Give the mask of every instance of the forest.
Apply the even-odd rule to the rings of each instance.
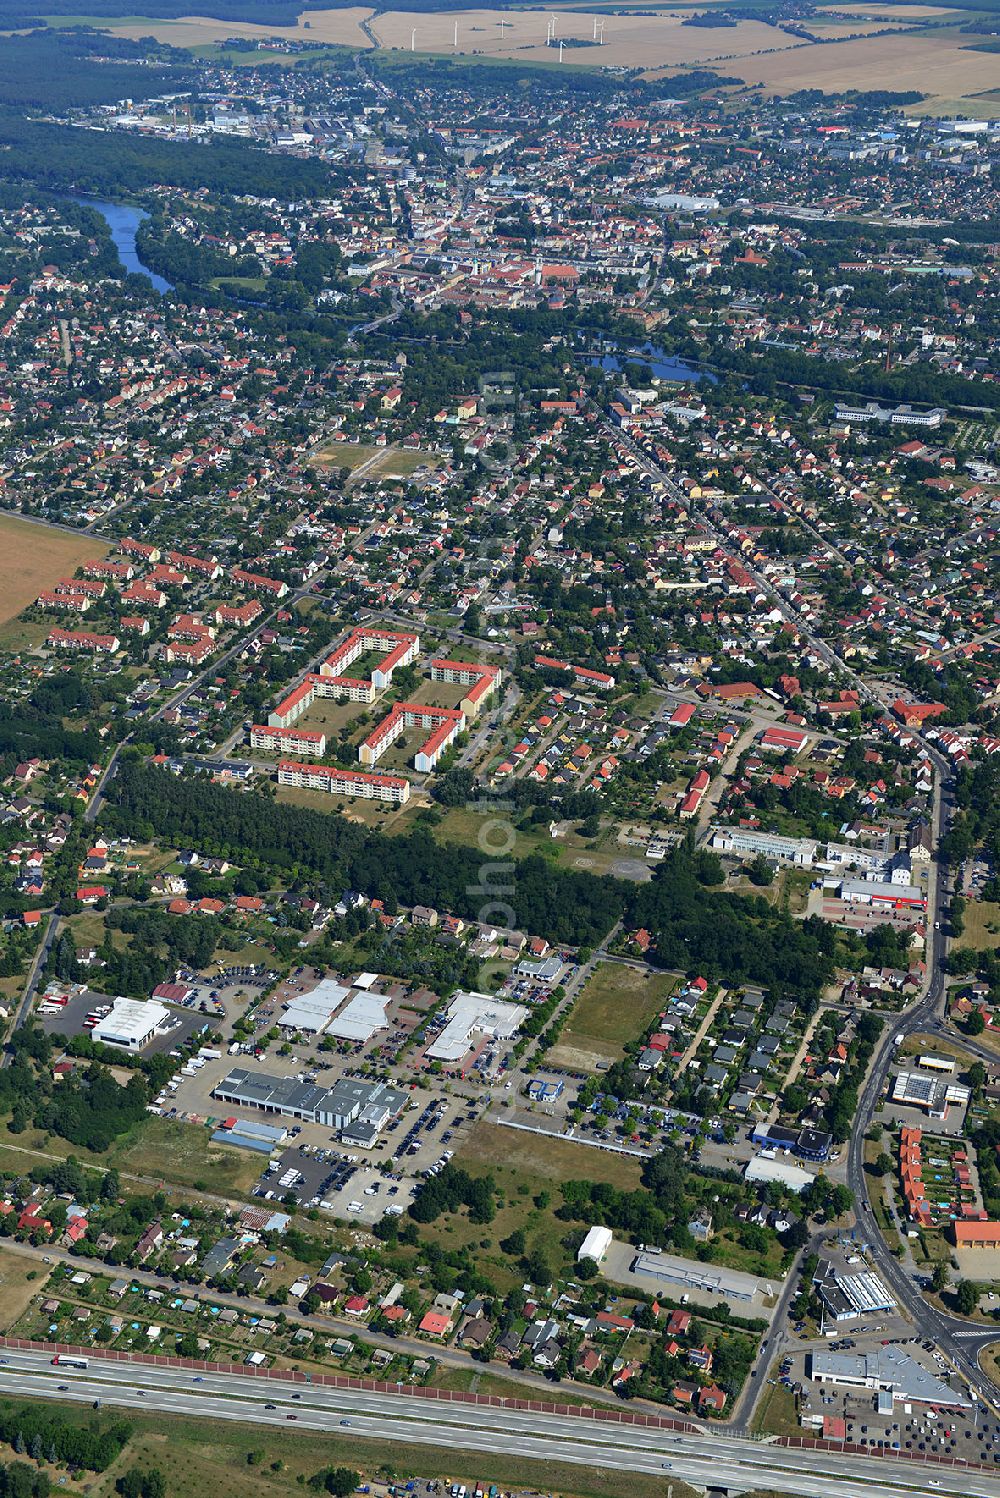
[[[666,968],[695,971],[711,980],[725,978],[731,985],[745,979],[766,986],[775,998],[789,998],[806,1005],[815,1005],[825,984],[833,980],[834,931],[815,917],[800,922],[778,912],[764,898],[733,894],[706,887],[717,878],[716,859],[680,846],[666,858],[652,881],[632,889],[625,911],[628,928],[646,927],[654,937],[656,963]]]
[[[499,921],[495,905],[510,905],[515,925],[554,941],[593,948],[623,916],[629,928],[644,926],[652,933],[657,964],[735,981],[747,979],[769,986],[774,994],[811,1006],[833,974],[834,933],[819,920],[794,921],[772,908],[765,899],[725,893],[710,887],[722,877],[717,858],[682,846],[666,859],[650,883],[642,886],[565,869],[537,855],[501,866],[469,847],[437,844],[426,825],[395,838],[364,828],[340,816],[291,807],[192,777],[177,777],[132,757],[125,760],[111,788],[104,816],[110,829],[190,847],[293,879],[311,873],[337,889],[352,888],[408,906],[421,903],[488,921]]]
[[[3,153],[3,176],[8,179],[27,180],[54,191],[74,190],[117,195],[140,192],[152,182],[188,189],[206,188],[228,194],[322,196],[328,181],[327,169],[319,162],[268,153],[240,140],[214,140],[192,148],[191,144],[119,133],[103,133],[25,119],[9,111],[0,112],[0,149]]]
[[[5,38],[0,53],[0,105],[61,113],[70,108],[113,103],[125,97],[144,98],[194,85],[191,55],[157,47],[151,60],[150,47],[90,30],[77,29],[61,31],[47,30]],[[99,52],[102,61],[94,61]]]
[[[18,1452],[26,1452],[41,1459],[68,1464],[95,1473],[104,1472],[120,1454],[132,1434],[131,1427],[119,1421],[100,1428],[96,1421],[91,1427],[72,1423],[58,1411],[41,1404],[18,1404],[7,1402],[0,1405],[0,1441],[10,1445]],[[0,1494],[18,1489],[0,1486]]]
[[[607,934],[622,906],[622,885],[587,874],[558,870],[539,857],[500,866],[473,849],[439,846],[424,827],[396,838],[365,829],[340,817],[279,804],[257,795],[236,793],[199,778],[180,778],[132,759],[125,762],[114,782],[105,814],[109,825],[135,834],[138,827],[166,841],[225,853],[228,858],[291,875],[303,869],[341,888],[355,888],[371,896],[390,893],[403,905],[427,903],[462,914],[497,920],[496,905],[510,906],[516,924],[560,942],[594,945]]]

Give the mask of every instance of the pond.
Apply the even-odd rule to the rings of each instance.
[[[144,275],[158,292],[164,293],[173,289],[171,283],[148,268],[139,257],[136,244],[136,235],[139,225],[148,215],[140,209],[128,205],[73,195],[71,201],[98,211],[108,224],[115,247],[126,272]]]
[[[717,383],[717,378],[712,372],[670,355],[650,342],[636,349],[624,349],[618,345],[610,344],[602,345],[605,351],[586,360],[591,367],[598,367],[610,371],[620,371],[626,362],[635,362],[647,365],[653,374],[661,379],[678,383],[705,381],[713,384]]]

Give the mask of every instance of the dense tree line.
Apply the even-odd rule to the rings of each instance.
[[[66,109],[112,103],[125,97],[144,98],[187,85],[194,76],[189,54],[174,54],[185,63],[185,70],[154,63],[138,68],[135,62],[149,58],[150,47],[88,30],[45,31],[6,37],[0,52],[0,105],[63,113]],[[96,53],[103,59],[99,63],[94,60]]]
[[[498,906],[509,906],[516,924],[558,942],[594,945],[605,935],[623,908],[626,887],[620,881],[559,869],[538,856],[507,864],[465,847],[438,845],[425,827],[395,839],[329,814],[290,807],[256,795],[231,791],[201,778],[177,777],[135,759],[127,759],[113,782],[105,815],[109,825],[133,836],[146,834],[285,874],[305,869],[329,882],[376,896],[388,885],[402,906],[422,903],[489,921],[498,920]]]
[[[307,198],[324,194],[330,174],[319,161],[274,155],[241,141],[213,138],[211,142],[195,145],[116,132],[102,133],[28,120],[9,111],[0,114],[0,173],[6,179],[31,181],[54,191],[73,190],[117,195],[141,192],[152,182],[193,190],[204,188],[229,194]]]
[[[48,1498],[51,1491],[51,1482],[47,1473],[40,1471],[21,1462],[16,1462],[9,1465],[0,1466],[0,1498]]]
[[[72,1423],[50,1408],[41,1405],[5,1403],[0,1406],[0,1440],[18,1452],[27,1451],[33,1455],[36,1442],[41,1457],[97,1473],[104,1472],[118,1457],[132,1434],[131,1427],[121,1421],[103,1426],[96,1420],[87,1427]]]
[[[419,1223],[430,1223],[446,1212],[454,1212],[463,1206],[468,1207],[470,1219],[473,1223],[484,1224],[491,1222],[495,1214],[494,1183],[491,1176],[472,1177],[464,1170],[449,1162],[436,1177],[430,1176],[425,1179],[408,1210],[411,1218]]]
[[[653,935],[655,960],[660,966],[702,973],[708,980],[725,978],[731,985],[745,979],[767,986],[774,997],[787,997],[808,1005],[817,1002],[822,987],[833,978],[834,936],[832,930],[817,919],[798,921],[776,911],[765,899],[705,888],[715,873],[702,865],[701,856],[682,846],[667,856],[650,883],[633,888],[627,903],[626,922],[630,928],[644,927]]]

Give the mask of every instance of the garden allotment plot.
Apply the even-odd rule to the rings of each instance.
[[[550,1054],[552,1063],[572,1069],[596,1071],[621,1059],[627,1043],[638,1040],[661,1011],[677,980],[674,974],[648,974],[637,968],[622,964],[606,962],[599,965],[583,989],[557,1045]]]

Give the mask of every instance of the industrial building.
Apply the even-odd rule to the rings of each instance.
[[[283,1078],[236,1067],[212,1090],[215,1098],[235,1105],[321,1125],[337,1132],[344,1141],[369,1148],[384,1128],[406,1108],[409,1096],[402,1090],[357,1079],[342,1079],[328,1090],[292,1077]]]
[[[710,1264],[647,1251],[639,1251],[631,1264],[632,1273],[643,1278],[686,1290],[717,1295],[730,1300],[752,1303],[756,1295],[766,1288],[764,1284],[752,1275]]]
[[[387,1028],[386,1011],[389,1001],[388,997],[367,991],[354,993],[349,1002],[327,1025],[326,1033],[337,1038],[358,1043],[367,1043],[377,1031]]]
[[[762,1155],[754,1158],[746,1166],[744,1177],[748,1183],[766,1183],[777,1182],[796,1194],[800,1193],[815,1181],[815,1176],[801,1167],[772,1157]]]
[[[92,1030],[92,1037],[95,1041],[133,1051],[141,1050],[170,1016],[170,1011],[163,1005],[154,1001],[141,1001],[119,997],[115,1001],[110,1011]]]
[[[334,1014],[349,996],[350,988],[329,979],[324,979],[313,989],[292,999],[286,1007],[279,1021],[281,1028],[305,1034],[318,1034],[325,1030]]]
[[[429,1059],[453,1063],[460,1061],[472,1048],[477,1035],[493,1040],[511,1041],[517,1033],[527,1014],[525,1006],[505,1003],[483,993],[459,991],[454,997],[449,1008],[445,1027],[428,1047],[425,1054]]]

